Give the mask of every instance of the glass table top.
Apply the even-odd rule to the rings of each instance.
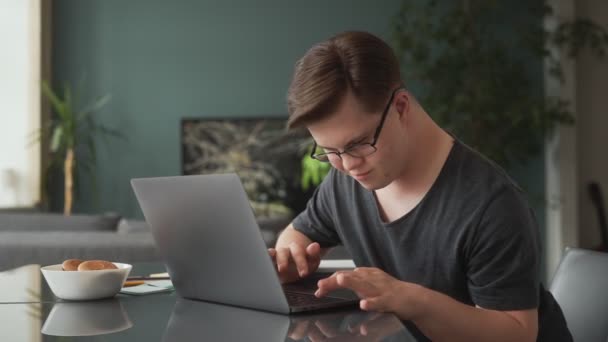
[[[14,269],[0,272],[0,304],[11,303],[28,303],[51,302],[58,301],[58,298],[54,296],[40,270],[40,265],[31,264]],[[142,276],[156,273],[165,272],[165,267],[160,263],[135,263],[129,276]]]
[[[339,341],[415,341],[397,318],[389,314],[368,313],[352,309],[313,314],[288,316],[199,301],[192,301],[169,295],[152,295],[144,297],[118,298],[100,301],[12,304],[0,304],[0,317],[3,327],[0,331],[0,340],[7,341],[189,341],[316,341],[329,339]]]
[[[64,301],[56,298],[48,288],[36,264],[0,274],[0,341],[195,341],[317,341],[321,340],[344,341],[415,341],[408,329],[392,314],[369,313],[353,308],[306,314],[284,315],[206,302],[183,299],[174,292],[134,296],[120,294],[110,299],[91,301]],[[142,275],[164,271],[162,264],[134,264],[133,275]]]

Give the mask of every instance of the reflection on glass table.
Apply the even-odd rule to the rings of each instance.
[[[46,280],[41,273],[41,265],[35,264],[30,264],[13,269],[0,272],[0,304],[13,303],[32,303],[57,302],[61,300],[53,294]],[[133,264],[133,271],[131,272],[133,276],[145,275],[167,271],[162,263],[137,263]]]
[[[329,313],[316,316],[300,317],[292,317],[288,336],[291,340],[298,341],[383,341],[389,340],[408,341],[416,341],[405,329],[402,323],[394,315],[382,313],[363,312],[360,311],[349,314],[343,314]]]
[[[42,282],[39,265],[31,264],[33,265],[27,265],[14,269],[0,272],[0,304],[5,303],[29,303],[40,302],[42,295]]]
[[[29,303],[25,304],[0,304],[0,341],[13,341],[36,342],[42,341],[40,331],[42,315],[44,317],[43,308],[43,304],[37,303]]]
[[[303,315],[283,315],[205,302],[182,299],[177,299],[163,337],[163,341],[263,341],[267,342],[300,340],[307,341],[416,341],[409,332],[393,314],[368,313],[357,310],[345,310]]]
[[[105,300],[82,302],[68,302],[56,303],[52,308],[42,327],[41,332],[46,335],[57,336],[88,336],[108,334],[125,330],[131,328],[133,325],[128,316],[121,303],[118,299]]]

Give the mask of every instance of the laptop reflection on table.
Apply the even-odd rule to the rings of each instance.
[[[178,298],[172,312],[164,334],[162,341],[262,341],[267,342],[299,340],[317,340],[330,338],[347,341],[352,340],[362,341],[366,340],[401,341],[416,341],[395,315],[360,311],[356,309],[332,311],[315,314],[295,315],[290,316],[255,310],[201,301],[195,301]]]

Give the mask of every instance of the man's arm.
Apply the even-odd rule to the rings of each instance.
[[[280,234],[275,245],[275,249],[283,248],[287,248],[293,242],[294,242],[302,246],[307,246],[313,242],[312,240],[302,233],[298,231],[294,228],[293,224],[289,224]]]
[[[461,303],[442,293],[424,288],[422,287],[418,296],[420,313],[412,320],[421,331],[433,341],[536,341],[538,330],[538,316],[537,309],[510,311],[503,311],[489,310],[478,307],[474,307]]]
[[[376,268],[358,268],[353,271],[339,271],[331,277],[318,281],[319,289],[316,294],[320,297],[338,288],[349,288],[357,293],[361,299],[360,304],[361,309],[368,311],[393,312],[402,320],[411,320],[428,337],[434,341],[535,341],[538,329],[537,309],[510,311],[489,310],[464,304],[444,294],[413,283],[401,281]]]

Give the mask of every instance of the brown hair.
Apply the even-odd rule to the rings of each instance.
[[[289,118],[287,126],[291,128],[301,127],[319,119],[335,110],[346,93],[350,90],[367,112],[372,112],[381,109],[393,88],[400,84],[400,73],[398,61],[392,49],[381,39],[369,33],[363,32],[344,32],[314,46],[296,63],[293,78],[287,95]]]

